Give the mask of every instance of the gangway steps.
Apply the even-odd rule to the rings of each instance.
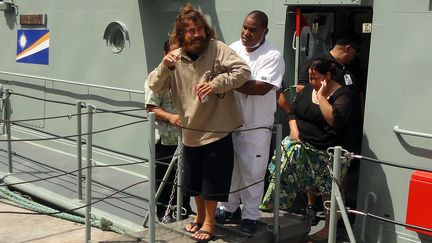
[[[210,242],[245,243],[268,243],[273,242],[272,228],[273,214],[268,213],[264,213],[259,223],[257,232],[253,235],[249,236],[240,231],[240,228],[238,223],[220,225],[218,224],[216,228],[216,239]],[[285,213],[280,213],[280,242],[299,243],[306,237],[310,229],[307,221],[296,215]],[[184,226],[192,219],[187,219],[179,222],[175,222],[170,224],[158,224],[156,227],[156,242],[169,242],[182,243],[197,242],[191,238],[191,234],[183,230]],[[123,243],[130,242],[148,242],[148,229],[139,232],[129,233],[111,240],[100,242],[103,243],[108,243],[119,242]]]

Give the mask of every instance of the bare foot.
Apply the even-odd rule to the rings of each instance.
[[[195,233],[202,227],[203,223],[204,222],[200,222],[199,218],[197,216],[192,222],[188,223],[185,227],[185,231],[192,233]]]

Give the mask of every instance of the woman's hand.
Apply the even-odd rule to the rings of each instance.
[[[327,81],[326,80],[322,80],[324,81],[321,81],[322,86],[321,87],[317,93],[317,97],[319,104],[320,110],[324,118],[328,125],[332,127],[334,123],[333,108],[331,104],[329,102],[326,96],[325,98],[323,95],[325,92],[328,96],[329,95],[327,91],[328,91]]]
[[[295,140],[296,142],[300,142],[300,135],[296,122],[296,120],[290,120],[289,123],[290,132],[290,136],[291,140]]]
[[[325,91],[327,88],[327,82],[328,81],[325,80],[321,81],[321,86],[319,90],[317,92],[317,99],[321,98],[324,95],[322,94],[326,92]]]
[[[299,131],[297,130],[298,131],[291,130],[290,133],[290,137],[291,139],[297,141],[295,142],[300,142],[300,140]]]

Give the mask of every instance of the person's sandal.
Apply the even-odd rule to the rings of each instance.
[[[328,242],[328,238],[325,237],[321,235],[317,234],[313,234],[313,235],[308,236],[308,238],[307,242],[310,243],[318,243],[323,242],[321,243]]]
[[[194,233],[198,231],[202,226],[202,223],[200,223],[192,221],[193,222],[188,223],[185,227],[184,230],[188,232],[193,234]],[[198,228],[196,230],[192,230],[196,227]],[[187,228],[189,225],[189,231]]]
[[[205,230],[199,230],[197,231],[198,235],[203,235],[203,234],[207,236],[209,236],[204,239],[201,239],[193,237],[191,238],[197,242],[202,243],[206,243],[215,239],[215,234],[211,234],[211,233]]]

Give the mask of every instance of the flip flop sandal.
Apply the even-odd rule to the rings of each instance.
[[[308,241],[311,242],[318,242],[316,243],[323,242],[327,242],[328,240],[328,238],[325,238],[325,237],[318,234],[312,234],[314,235],[310,235],[308,238]]]
[[[194,222],[193,221],[189,223],[189,225],[188,223],[184,229],[186,231],[193,234],[194,233],[198,231],[202,226],[202,223]],[[196,227],[198,227],[198,229],[196,230],[192,230]],[[188,231],[187,226],[190,226]]]
[[[194,237],[191,238],[194,239],[196,242],[201,243],[206,243],[215,239],[215,234],[211,234],[211,233],[205,230],[199,230],[197,231],[198,235],[202,235],[203,234],[207,236],[209,237],[207,238],[203,239],[199,239]]]

